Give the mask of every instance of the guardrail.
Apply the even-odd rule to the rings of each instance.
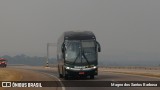
[[[99,66],[99,68],[104,69],[127,69],[140,70],[160,70],[160,66],[158,67],[149,67],[145,66],[147,67],[143,66],[110,66],[106,67],[102,66]],[[50,64],[49,67],[57,67],[57,65],[55,64]]]
[[[100,68],[113,69],[133,69],[146,70],[160,70],[160,67],[150,67],[136,66],[122,66],[124,67],[120,66],[122,67],[114,66],[110,66],[108,67],[102,67]]]

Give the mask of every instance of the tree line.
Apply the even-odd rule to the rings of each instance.
[[[21,64],[35,66],[42,66],[46,65],[46,57],[42,57],[34,56],[33,57],[22,54],[20,55],[13,56],[5,55],[0,57],[3,58],[7,59],[7,61],[8,65]],[[56,64],[57,62],[55,58],[50,58],[49,60],[49,64]]]

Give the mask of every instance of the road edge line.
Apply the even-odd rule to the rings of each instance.
[[[55,76],[54,75],[42,72],[40,73],[42,73],[50,76],[55,78],[60,82],[62,89],[62,90],[66,90],[63,83],[62,83],[60,79]]]

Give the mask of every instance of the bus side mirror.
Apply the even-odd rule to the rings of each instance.
[[[99,43],[97,42],[98,53],[99,52],[101,52],[101,47]]]
[[[64,54],[65,51],[65,44],[63,42],[61,49]]]

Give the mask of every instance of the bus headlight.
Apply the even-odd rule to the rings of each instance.
[[[66,69],[70,69],[70,67],[66,67]]]
[[[96,69],[98,67],[94,66],[92,68]]]

